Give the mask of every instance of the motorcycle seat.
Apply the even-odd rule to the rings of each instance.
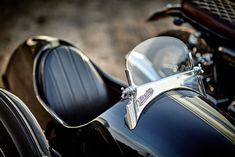
[[[186,16],[202,27],[213,32],[213,33],[218,35],[223,38],[232,40],[233,42],[235,39],[235,2],[231,0],[183,0],[182,3],[182,11],[184,14]]]
[[[92,62],[78,49],[72,46],[66,45],[61,45],[56,47],[48,49],[40,53],[39,53],[34,65],[35,67],[35,88],[38,93],[36,93],[40,98],[42,103],[53,117],[57,120],[63,125],[67,127],[78,127],[85,124],[89,122],[98,116],[108,108],[110,103],[108,96],[107,88],[105,84],[103,79]]]

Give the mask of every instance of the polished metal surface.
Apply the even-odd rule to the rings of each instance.
[[[209,156],[218,157],[225,156],[232,157],[235,152],[234,144],[235,138],[234,133],[235,129],[231,122],[225,117],[204,98],[200,94],[190,90],[181,89],[177,90],[168,91],[164,93],[152,100],[142,113],[140,118],[135,128],[130,130],[123,118],[126,116],[126,104],[128,103],[128,99],[122,100],[112,107],[99,117],[96,120],[102,124],[112,136],[120,151],[123,152],[123,156],[134,157],[144,157],[148,156],[155,157],[172,157],[179,156],[202,157]]]
[[[161,94],[167,91],[175,89],[188,89],[196,91],[201,94],[201,95],[206,96],[205,94],[203,85],[197,84],[189,84],[195,80],[200,81],[200,79],[198,76],[202,71],[201,67],[194,67],[193,70],[188,71],[168,77],[160,80],[142,85],[135,88],[127,88],[126,94],[127,93],[134,93],[130,90],[134,90],[137,91],[133,94],[129,94],[129,101],[127,107],[126,105],[126,110],[127,114],[126,119],[127,124],[130,129],[134,129],[136,126],[141,114],[146,106],[155,98]]]
[[[200,75],[203,71],[200,65],[198,66],[194,66],[192,55],[185,44],[180,40],[176,38],[170,37],[158,37],[152,38],[142,42],[133,49],[128,55],[126,64],[127,68],[126,72],[127,76],[127,79],[129,83],[129,87],[123,90],[122,98],[128,98],[129,100],[128,104],[126,107],[126,123],[130,129],[134,129],[145,107],[155,98],[161,94],[167,91],[175,89],[188,89],[196,91],[202,95],[206,96],[205,90]]]

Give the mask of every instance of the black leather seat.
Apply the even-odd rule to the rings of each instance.
[[[18,98],[12,94],[4,90],[0,89],[0,120],[2,125],[6,129],[10,136],[17,150],[19,156],[50,156],[49,146],[43,133],[39,125],[36,120],[32,114],[23,102]],[[8,150],[9,152],[14,151],[12,150]],[[18,156],[15,153],[14,156]],[[4,154],[4,150],[2,150],[3,152]]]
[[[102,78],[94,66],[86,56],[79,50],[71,46],[62,45],[57,47],[48,49],[38,54],[35,61],[34,67],[35,71],[35,89],[38,96],[41,102],[57,120],[67,127],[76,127],[87,123],[92,120],[99,115],[108,108],[109,104],[108,94],[106,86]]]
[[[182,10],[185,15],[197,22],[204,27],[215,32],[221,36],[228,39],[232,39],[233,42],[235,39],[235,4],[234,0],[182,0]]]

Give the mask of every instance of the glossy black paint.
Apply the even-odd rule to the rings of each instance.
[[[169,92],[162,95],[157,98],[146,108],[139,121],[137,127],[133,130],[128,129],[125,123],[125,108],[128,100],[122,100],[114,105],[90,124],[78,130],[64,129],[58,128],[57,139],[53,139],[49,142],[52,146],[64,154],[68,153],[73,154],[72,150],[77,150],[79,155],[81,154],[87,156],[126,156],[130,157],[147,156],[188,156],[192,157],[197,156],[233,156],[235,153],[235,146],[232,142],[203,120],[186,108],[187,104],[184,106],[169,96],[176,95],[185,98],[190,98],[193,100],[200,100],[208,106],[210,105],[202,100],[199,95],[193,92],[187,91],[182,91],[177,93]],[[111,92],[110,94],[113,98],[113,104],[118,100],[121,94],[120,91],[120,87],[125,85],[120,83],[116,83],[115,80],[110,79],[108,75],[104,73],[97,67],[96,68],[102,76]],[[35,50],[31,52],[32,58],[38,53],[38,50],[42,50],[51,46],[50,41],[42,40],[38,40],[36,45],[32,45],[31,50]],[[64,44],[69,44],[59,40],[57,45]],[[222,122],[220,127],[226,127]],[[191,105],[198,105],[191,102]],[[63,153],[64,149],[66,153]]]
[[[162,95],[157,98],[146,108],[139,121],[136,128],[132,130],[129,130],[126,125],[124,119],[127,100],[120,101],[96,120],[105,126],[117,143],[118,146],[125,156],[165,156],[188,156],[192,157],[207,156],[233,156],[235,153],[235,145],[227,138],[215,129],[215,126],[212,126],[200,118],[194,113],[190,111],[180,103],[170,97],[172,95],[177,95],[181,97],[195,99],[200,99],[198,94],[190,91],[183,91],[179,92],[169,92]],[[232,131],[234,133],[234,127]],[[223,127],[228,127],[224,125]]]
[[[17,48],[12,55],[3,77],[4,86],[9,90],[20,96],[19,96],[27,105],[30,110],[37,119],[42,127],[45,131],[45,134],[50,145],[52,147],[56,150],[63,156],[115,156],[122,156],[114,141],[112,141],[111,134],[108,139],[108,132],[103,129],[101,123],[95,123],[89,124],[78,129],[65,128],[59,124],[53,119],[51,115],[45,113],[47,113],[40,103],[36,99],[33,88],[33,80],[32,76],[33,72],[33,64],[38,61],[35,57],[39,53],[44,52],[48,49],[53,48],[59,46],[70,46],[74,47],[73,45],[57,38],[50,37],[44,36],[37,36],[28,39]],[[104,81],[107,89],[110,100],[110,107],[118,101],[120,100],[121,92],[121,87],[127,87],[126,84],[116,79],[104,72],[95,64],[91,60],[91,63],[100,75]],[[17,73],[23,69],[26,71],[23,73]],[[103,135],[105,138],[104,140]]]

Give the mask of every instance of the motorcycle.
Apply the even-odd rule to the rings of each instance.
[[[213,101],[215,105],[235,118],[235,92],[233,88],[235,85],[234,81],[235,79],[235,53],[234,40],[235,32],[234,34],[235,21],[234,14],[235,6],[234,1],[230,0],[219,1],[215,0],[213,1],[205,0],[201,1],[195,0],[183,0],[180,5],[169,5],[165,8],[154,13],[147,21],[152,22],[167,17],[174,17],[174,24],[180,26],[187,23],[195,29],[193,32],[188,29],[176,30],[169,30],[160,34],[161,35],[166,35],[178,38],[185,42],[192,53],[195,64],[201,64],[205,72],[203,75],[203,81],[207,92]]]
[[[218,50],[211,48],[219,45],[213,40],[220,40],[219,44],[224,51],[229,49],[225,46],[229,45],[228,40],[222,41],[219,35],[206,29],[207,33],[198,26],[203,33],[189,34],[190,42],[186,43],[174,37],[166,36],[154,37],[140,43],[126,56],[126,73],[128,84],[114,78],[102,70],[93,62],[77,47],[63,40],[46,36],[37,36],[28,39],[16,49],[9,62],[3,79],[7,89],[21,98],[27,106],[13,94],[4,90],[0,90],[1,103],[0,118],[4,135],[1,140],[0,151],[1,156],[132,156],[136,157],[149,156],[231,156],[235,153],[235,134],[234,119],[225,108],[231,105],[234,91],[230,90],[233,84],[232,76],[227,74],[233,70],[233,60],[224,60],[233,58],[228,51],[221,53],[213,51],[213,59],[219,59],[212,63],[206,60],[207,52],[198,55],[197,41],[192,44],[197,34],[201,37],[214,35],[211,41],[210,50]],[[182,7],[169,7],[164,11],[154,14],[150,19],[156,19],[164,14],[178,16],[177,21],[182,21],[183,17],[177,15],[188,15],[184,10],[184,5],[191,4],[191,1],[182,1]],[[213,86],[207,81],[216,75]],[[219,86],[224,83],[218,80],[227,82],[223,87]],[[221,75],[231,77],[221,79]],[[212,91],[211,86],[217,89]],[[225,96],[229,98],[222,101]],[[211,66],[216,69],[211,71]],[[26,71],[23,75],[19,72]],[[228,105],[220,105],[222,102]]]

